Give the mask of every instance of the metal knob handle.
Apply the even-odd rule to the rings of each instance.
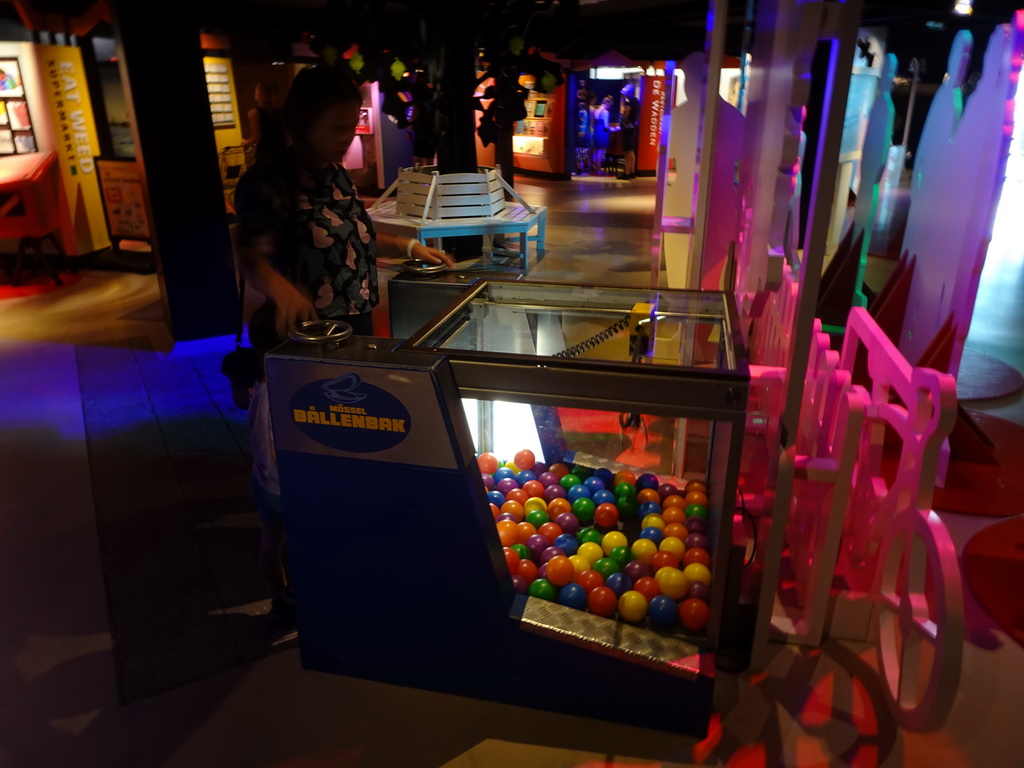
[[[313,320],[302,322],[290,332],[289,338],[294,341],[309,344],[325,344],[341,342],[353,334],[353,329],[348,323],[332,320]]]

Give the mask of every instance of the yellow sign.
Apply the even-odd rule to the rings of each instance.
[[[74,47],[40,45],[36,47],[42,80],[49,103],[50,118],[56,135],[56,150],[60,166],[64,196],[67,204],[62,216],[61,234],[64,247],[69,254],[80,255],[110,246],[94,159],[100,152],[91,102],[80,50]]]

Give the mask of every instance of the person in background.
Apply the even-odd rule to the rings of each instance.
[[[614,99],[610,96],[605,96],[595,110],[593,118],[593,141],[592,160],[595,173],[602,175],[605,158],[605,154],[609,145],[610,124],[611,110]]]
[[[577,103],[575,124],[576,128],[576,174],[582,174],[588,172],[591,168],[592,120],[592,110],[590,104],[591,95],[582,82],[577,94]]]
[[[270,85],[260,81],[255,88],[256,106],[248,111],[249,136],[241,144],[245,147],[255,147],[254,160],[258,162],[283,153],[286,146],[286,137],[280,111],[273,104]]]
[[[635,86],[631,83],[627,83],[621,90],[619,131],[621,131],[621,140],[624,159],[624,171],[616,177],[627,180],[634,179],[636,175],[636,155],[638,138],[639,103],[635,96]]]

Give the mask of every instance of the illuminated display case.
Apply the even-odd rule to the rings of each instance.
[[[732,297],[726,294],[482,280],[407,340],[351,338],[327,347],[288,342],[268,356],[267,370],[294,585],[301,653],[305,667],[541,707],[557,706],[595,717],[613,716],[595,703],[609,696],[642,696],[651,704],[641,712],[614,712],[614,718],[686,733],[706,733],[710,715],[716,650],[731,647],[738,603],[735,572],[742,564],[731,536],[749,376]],[[593,555],[593,567],[619,586],[611,610],[567,600],[537,589],[512,575],[507,534],[494,491],[499,473],[485,477],[484,453],[507,459],[529,453],[551,475],[561,464],[568,493],[547,503],[571,505],[577,554],[600,540],[608,559]],[[688,538],[691,513],[699,525],[686,550],[703,550],[703,577],[662,583],[641,556],[619,551],[621,568],[611,565],[611,539],[638,553],[646,547],[664,557],[667,525],[682,526],[676,539]],[[541,656],[575,683],[570,703],[537,698],[523,682]],[[625,595],[639,594],[641,577],[658,584],[672,610],[691,600],[704,605],[703,620],[691,623],[653,612],[655,594],[640,613]],[[703,503],[683,504],[687,483],[705,490]],[[602,489],[616,500],[601,502],[614,519],[593,517]],[[541,571],[558,555],[536,552]],[[564,514],[558,535],[572,532]],[[589,503],[577,503],[587,487]]]

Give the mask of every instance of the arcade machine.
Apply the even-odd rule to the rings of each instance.
[[[267,357],[267,375],[287,530],[301,658],[304,668],[699,735],[708,732],[717,654],[734,650],[742,551],[733,542],[733,516],[749,376],[733,298],[729,294],[481,280],[408,339],[356,337],[345,324],[306,323]]]

